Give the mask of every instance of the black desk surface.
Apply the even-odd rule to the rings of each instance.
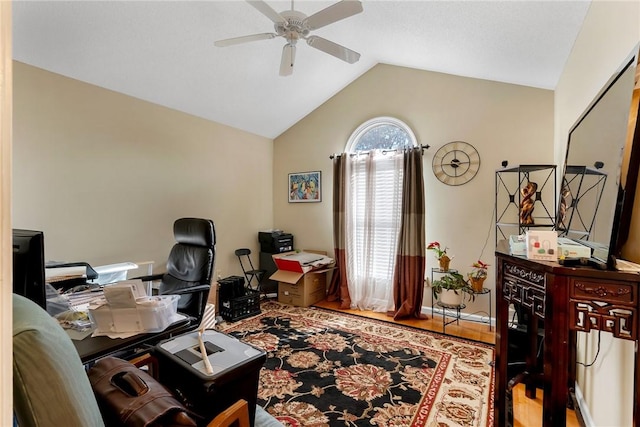
[[[126,338],[117,338],[113,339],[106,336],[93,337],[89,336],[81,340],[73,340],[73,343],[83,363],[87,364],[95,361],[103,357],[122,351],[131,350],[144,345],[153,345],[162,340],[185,333],[198,327],[191,318],[187,318],[174,323],[161,332],[141,334]]]

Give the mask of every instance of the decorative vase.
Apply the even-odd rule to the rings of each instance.
[[[450,289],[443,289],[439,296],[440,303],[447,305],[454,306],[458,306],[462,304],[463,295],[462,291],[457,291]]]
[[[438,259],[439,263],[439,267],[441,271],[445,271],[445,272],[449,270],[450,259],[447,255],[443,255]]]
[[[485,282],[486,277],[482,277],[480,278],[470,278],[470,281],[474,292],[482,292],[483,288],[484,280]]]

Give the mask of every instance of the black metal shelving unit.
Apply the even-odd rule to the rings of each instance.
[[[565,171],[560,196],[560,207],[556,226],[559,236],[580,240],[589,240],[591,235],[607,180],[607,173],[596,167],[568,165]]]
[[[555,229],[556,223],[557,202],[556,191],[556,165],[535,165],[522,165],[496,170],[495,177],[495,235],[496,243],[501,240],[508,240],[510,235],[522,235],[530,228]],[[520,204],[522,200],[521,190],[529,182],[535,182],[537,186],[534,198],[533,216],[534,224],[522,224],[520,216]]]

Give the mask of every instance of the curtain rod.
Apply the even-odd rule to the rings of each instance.
[[[421,145],[410,148],[413,149],[420,149],[423,151],[431,147],[427,144],[424,145]],[[359,154],[367,154],[371,152],[369,151],[362,151],[360,152],[354,153],[350,153],[351,157]],[[335,157],[339,157],[343,154],[336,154],[334,153],[329,156],[330,159],[334,159]],[[392,150],[382,150],[382,153],[392,152],[402,150],[400,149],[396,149]]]

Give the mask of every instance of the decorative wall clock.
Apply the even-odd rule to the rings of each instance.
[[[480,157],[478,151],[469,143],[462,141],[454,141],[446,144],[439,148],[433,157],[432,164],[433,171],[438,180],[445,184],[455,186],[464,184],[470,181],[478,172],[480,165]]]

